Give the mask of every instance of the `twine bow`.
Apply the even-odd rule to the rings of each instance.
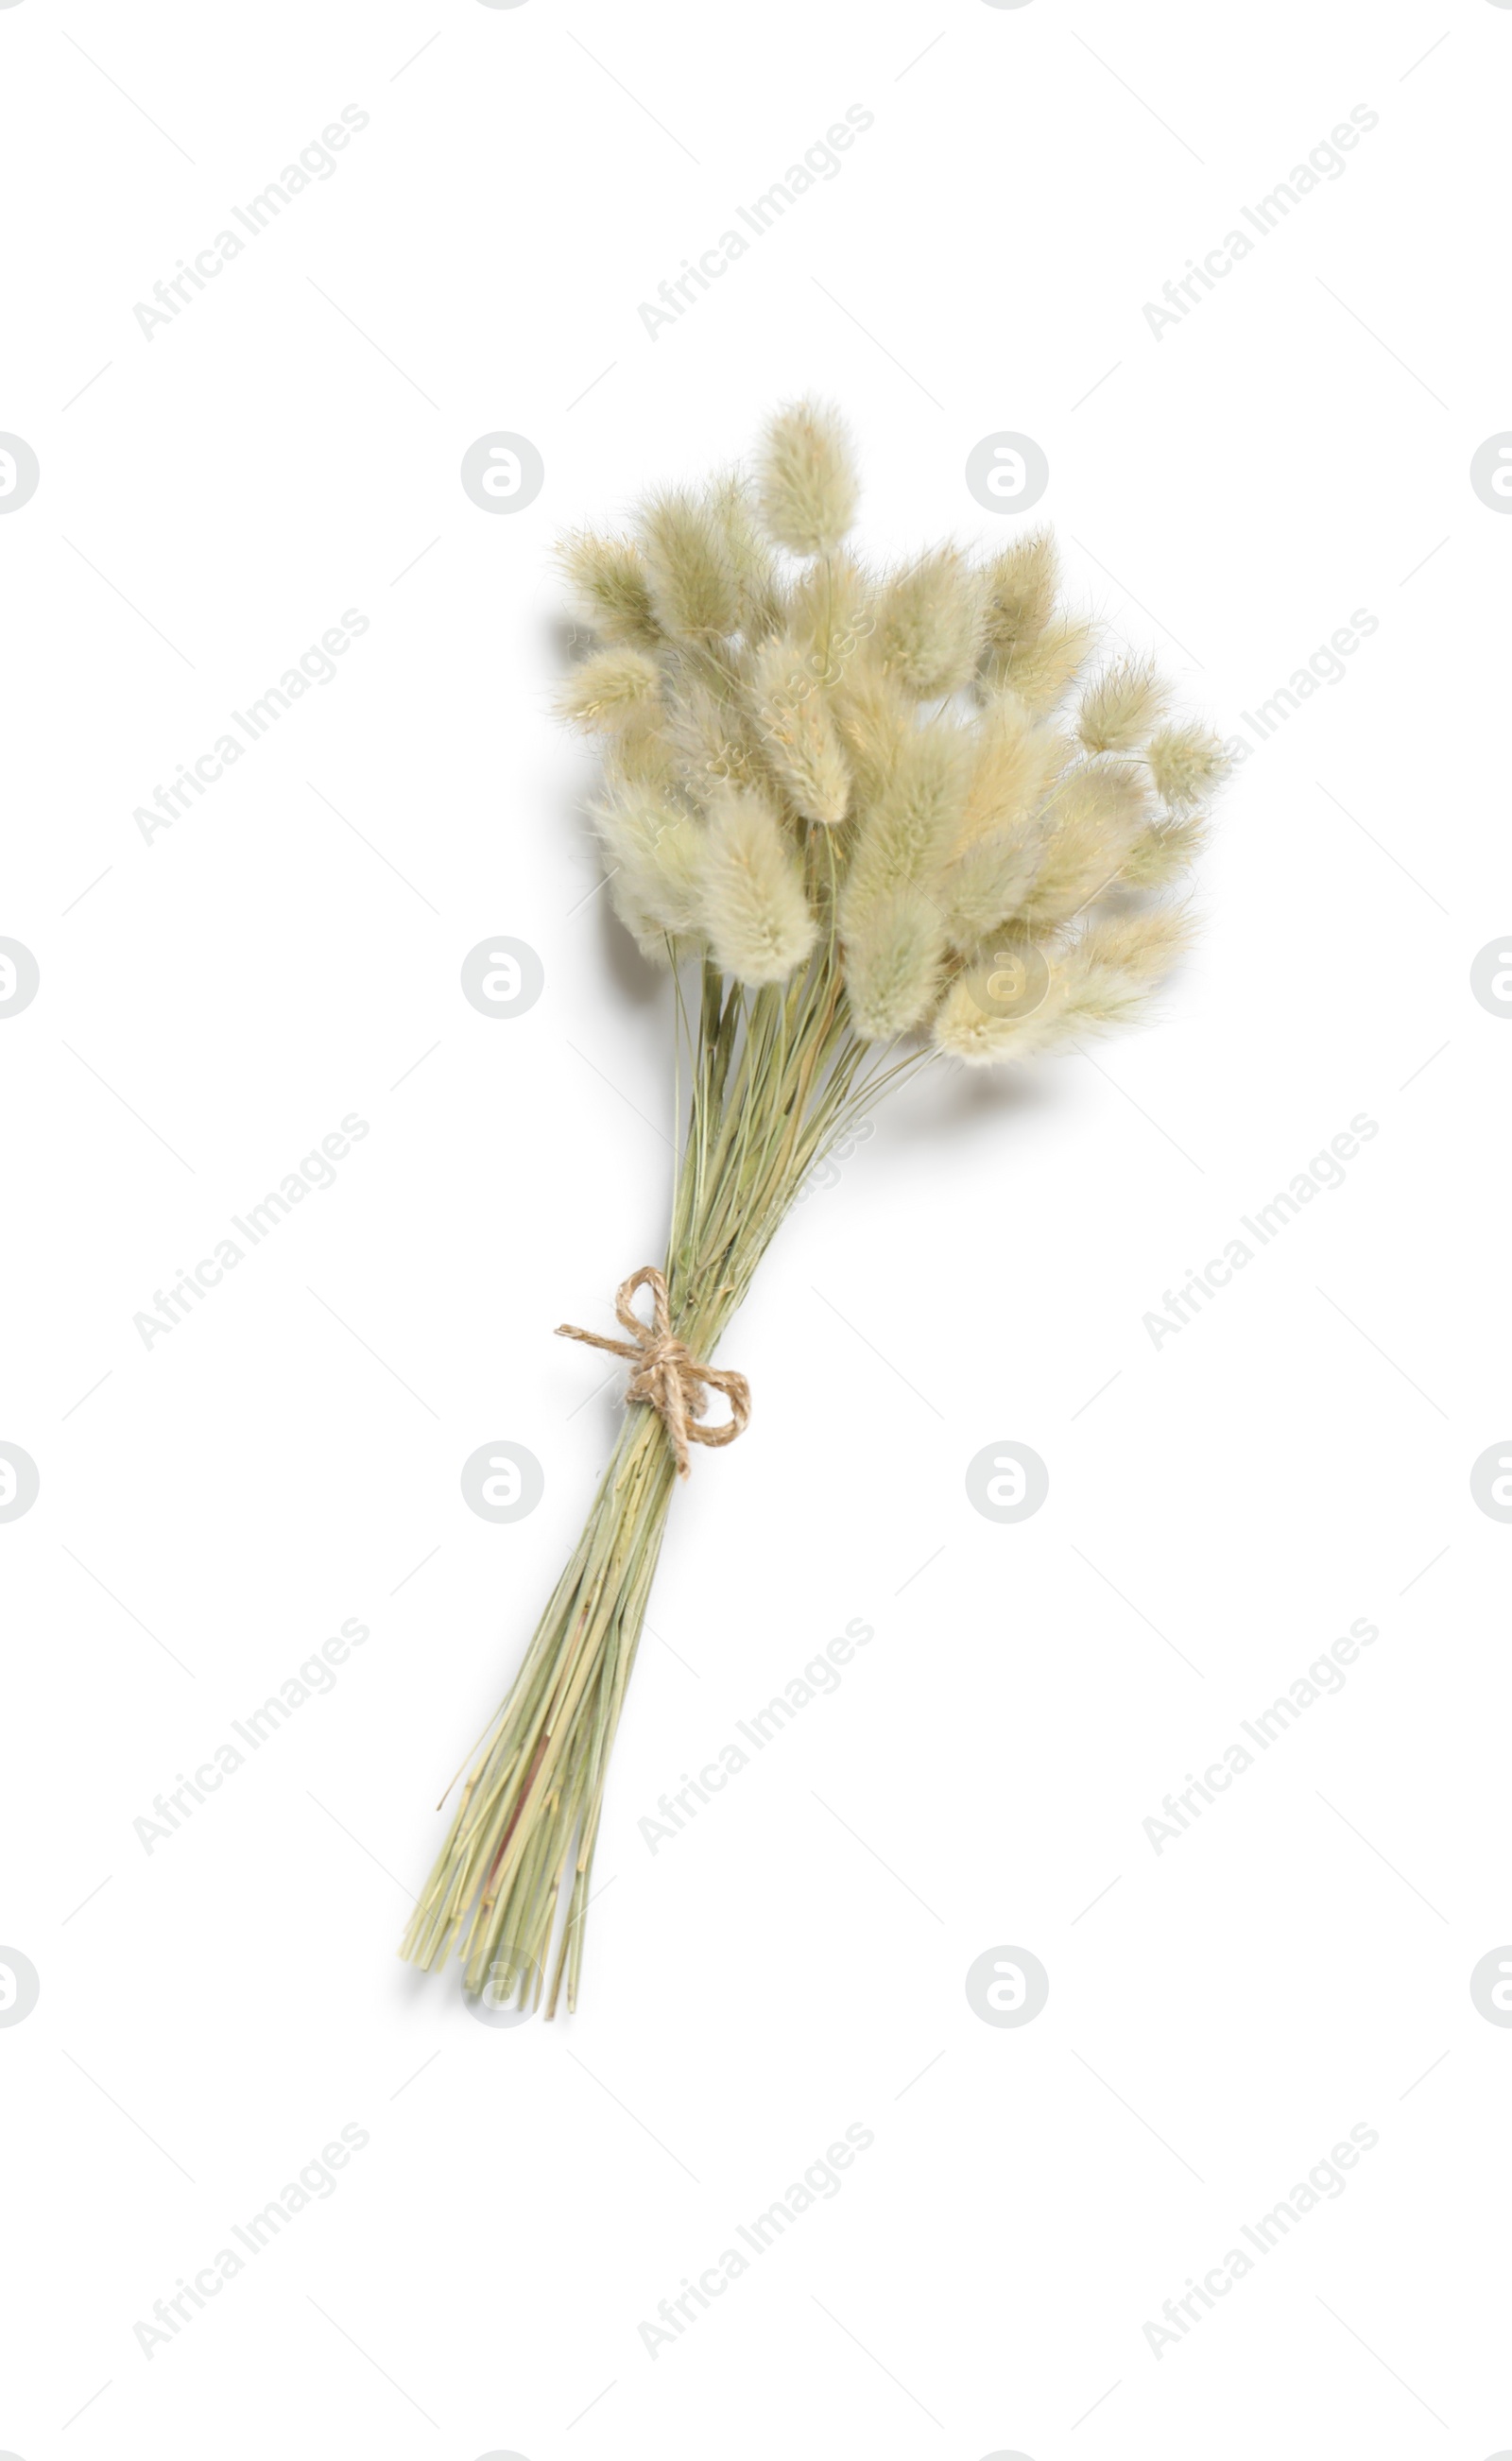
[[[636,1364],[625,1394],[627,1403],[643,1402],[656,1410],[664,1422],[676,1460],[678,1475],[686,1480],[691,1475],[690,1441],[711,1446],[724,1446],[745,1430],[751,1415],[750,1385],[741,1374],[694,1361],[684,1343],[672,1334],[667,1283],[661,1270],[648,1265],[621,1283],[615,1295],[615,1314],[631,1339],[624,1342],[571,1325],[559,1325],[557,1334],[602,1349]],[[711,1427],[699,1423],[708,1405],[707,1386],[724,1393],[730,1404],[731,1418]],[[647,1324],[629,1304],[642,1285],[652,1295],[652,1318]]]

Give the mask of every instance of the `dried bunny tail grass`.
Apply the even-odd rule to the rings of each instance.
[[[703,661],[681,664],[673,679],[667,730],[675,774],[685,792],[703,809],[729,786],[762,783],[762,767],[756,737],[743,696],[731,676]]]
[[[694,641],[734,634],[739,628],[741,616],[740,587],[725,531],[710,497],[686,490],[667,490],[652,498],[641,512],[640,526],[653,612],[663,631],[677,641]]]
[[[904,748],[916,732],[913,710],[872,654],[858,654],[831,697],[834,717],[856,784],[857,802],[863,806],[873,803],[891,781]]]
[[[994,1003],[992,981],[1005,952],[999,952],[954,979],[934,1016],[931,1037],[934,1049],[969,1066],[983,1066],[1033,1056],[1058,1039],[1059,1022],[1053,986],[1040,1006],[1025,1014],[1003,1014],[1001,1004]]]
[[[627,644],[608,648],[585,660],[566,680],[557,696],[557,714],[588,732],[615,732],[629,724],[637,713],[656,704],[660,695],[661,674],[656,662],[645,651]]]
[[[1033,814],[1074,750],[1064,734],[1044,724],[1016,695],[1007,692],[988,701],[973,732],[974,753],[956,852],[963,853],[971,845],[1009,827],[1020,825]]]
[[[1166,908],[1097,921],[1053,961],[1053,973],[1059,985],[1058,1018],[1065,1033],[1107,1030],[1128,1022],[1140,1013],[1192,938],[1192,918],[1184,909]]]
[[[782,980],[809,956],[819,930],[805,899],[802,877],[777,812],[765,796],[748,789],[732,789],[716,798],[703,840],[700,913],[715,963],[744,983],[756,985]]]
[[[1054,613],[1059,580],[1058,553],[1049,531],[1036,531],[1019,539],[985,567],[984,638],[990,650],[1026,650],[1041,635]]]
[[[652,789],[628,787],[599,799],[592,807],[595,825],[610,865],[609,890],[614,910],[653,962],[668,962],[666,938],[692,934],[700,929],[704,834],[697,823]]]
[[[943,971],[945,937],[940,913],[923,894],[900,889],[878,900],[871,907],[860,931],[844,947],[844,975],[853,1026],[862,1043],[889,1041],[918,1025],[935,1003]]]
[[[949,945],[964,952],[975,951],[1012,916],[1015,915],[1031,894],[1044,853],[1044,824],[1030,820],[1017,829],[978,841],[942,873],[935,890]]]
[[[1119,879],[1135,889],[1156,889],[1171,885],[1187,870],[1206,842],[1208,831],[1203,819],[1192,814],[1143,828],[1135,839],[1125,858]]]
[[[1077,721],[1081,741],[1091,753],[1135,750],[1146,741],[1167,705],[1170,691],[1148,659],[1128,658],[1116,663],[1093,682],[1081,699]]]
[[[629,540],[583,531],[569,535],[558,546],[558,561],[566,581],[576,616],[606,639],[653,650],[662,636],[652,608],[649,577],[639,548]]]
[[[749,492],[739,475],[732,473],[717,481],[711,491],[710,509],[735,584],[739,611],[739,629],[748,641],[759,641],[782,627],[785,612],[782,588],[772,548],[760,530]]]
[[[635,703],[614,733],[600,738],[606,781],[615,788],[632,786],[651,788],[669,796],[678,783],[678,761],[668,729],[668,712],[660,704]]]
[[[1048,953],[1049,975],[1040,1004],[1021,1014],[1004,1014],[992,995],[993,971],[1003,952],[954,981],[937,1014],[933,1033],[935,1048],[972,1066],[1028,1059],[1079,1035],[1098,1032],[1130,1022],[1147,1004],[1190,937],[1188,916],[1171,909],[1098,922],[1067,948]]]
[[[990,689],[1012,688],[1030,708],[1046,715],[1056,709],[1081,672],[1097,642],[1096,627],[1087,618],[1065,616],[1054,618],[1031,639],[1000,648],[990,644],[983,659],[983,676]]]
[[[786,631],[813,655],[815,674],[828,689],[840,685],[863,655],[876,625],[873,585],[863,568],[847,553],[820,560],[806,567],[794,582],[789,594],[785,619]]]
[[[841,929],[848,940],[861,937],[884,900],[899,892],[927,888],[942,867],[956,836],[965,793],[967,738],[962,731],[940,723],[913,730],[900,745],[890,777],[862,819],[841,906]]]
[[[798,811],[808,821],[830,827],[843,821],[850,802],[852,781],[832,719],[811,668],[813,653],[787,636],[768,643],[756,656],[752,683],[752,700],[769,760]]]
[[[1182,813],[1204,802],[1223,781],[1230,765],[1223,741],[1201,724],[1189,723],[1161,730],[1146,745],[1146,756],[1156,789],[1169,809]]]
[[[1118,877],[1147,813],[1142,775],[1130,762],[1119,760],[1087,761],[1062,779],[1047,809],[1048,836],[1033,886],[1018,910],[1018,919],[1030,931],[1051,929],[1072,918]]]
[[[769,423],[758,454],[757,485],[761,518],[770,537],[779,546],[803,558],[833,553],[853,524],[860,488],[849,434],[836,411],[810,397],[783,409]]]
[[[1159,722],[1147,671],[1125,665],[1089,689],[1079,717],[1054,716],[1089,659],[1091,626],[1057,611],[1055,553],[1046,535],[1023,535],[974,571],[949,544],[884,582],[841,546],[857,496],[848,445],[833,413],[804,400],[772,421],[750,491],[730,478],[651,498],[631,542],[583,533],[563,559],[598,652],[567,689],[564,707],[596,731],[605,781],[595,812],[609,898],[648,956],[678,969],[669,998],[689,1069],[665,1265],[624,1285],[653,1282],[653,1320],[628,1317],[629,1410],[579,1542],[466,1777],[456,1817],[415,1910],[403,1953],[430,1966],[459,1951],[467,1992],[527,2013],[533,1980],[556,1958],[543,2013],[574,2007],[609,1761],[689,1430],[717,1444],[739,1430],[741,1379],[709,1366],[784,1215],[881,1095],[948,1056],[971,1065],[1023,1058],[1131,1017],[1148,998],[1186,935],[1183,916],[1149,910],[1139,891],[1166,881],[1195,849],[1219,755],[1200,729]],[[711,1375],[732,1397],[729,1421],[693,1425]]]
[[[948,545],[928,553],[886,584],[878,609],[877,648],[884,666],[903,689],[918,698],[934,698],[953,693],[971,678],[981,651],[983,613],[981,578],[955,546]]]

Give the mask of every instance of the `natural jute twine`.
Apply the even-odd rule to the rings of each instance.
[[[615,1314],[632,1340],[621,1341],[571,1325],[560,1325],[555,1332],[635,1363],[636,1371],[628,1383],[625,1402],[647,1403],[661,1415],[673,1449],[679,1476],[687,1480],[691,1472],[690,1441],[715,1447],[730,1444],[745,1430],[751,1415],[750,1384],[741,1374],[696,1361],[671,1330],[668,1287],[660,1269],[648,1265],[621,1283],[615,1295]],[[707,1407],[709,1385],[725,1394],[732,1413],[728,1420],[709,1427],[699,1423]],[[638,1316],[629,1303],[642,1285],[650,1289],[654,1311],[649,1324]]]

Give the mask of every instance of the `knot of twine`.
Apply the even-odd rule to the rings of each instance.
[[[627,1385],[625,1402],[645,1403],[656,1410],[663,1421],[675,1456],[678,1475],[686,1480],[691,1474],[690,1441],[715,1447],[730,1444],[746,1429],[751,1415],[750,1383],[741,1374],[694,1361],[685,1344],[672,1334],[667,1283],[661,1270],[648,1265],[622,1282],[615,1295],[615,1314],[632,1340],[620,1341],[573,1325],[558,1325],[557,1334],[606,1351],[634,1363],[636,1371]],[[731,1418],[712,1426],[702,1424],[710,1386],[725,1394],[730,1406]],[[652,1293],[652,1316],[649,1324],[636,1314],[629,1302],[643,1285]]]

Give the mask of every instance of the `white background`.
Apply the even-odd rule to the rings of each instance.
[[[1470,1968],[1509,1937],[1505,1529],[1472,1502],[1470,1464],[1508,1433],[1504,1148],[1510,1026],[1471,998],[1471,959],[1508,924],[1505,578],[1512,528],[1470,490],[1471,452],[1511,422],[1504,293],[1510,11],[1482,0],[1211,11],[1082,0],[707,11],[394,0],[236,11],[23,0],[1,11],[6,310],[0,423],[38,454],[38,492],[0,526],[7,855],[0,929],[36,953],[39,995],[1,1028],[8,1240],[3,1437],[38,1462],[40,1499],[0,1533],[6,1604],[3,1940],[37,1967],[39,2005],[0,2039],[7,2133],[0,2445],[28,2460],[178,2451],[564,2456],[862,2451],[882,2456],[1487,2455],[1512,2445],[1505,2349],[1511,2038],[1471,2005]],[[970,446],[1002,428],[1041,442],[1071,587],[1228,734],[1361,608],[1378,630],[1238,771],[1200,882],[1203,937],[1151,1031],[994,1081],[931,1077],[789,1224],[724,1350],[756,1390],[753,1430],[680,1492],[610,1786],[578,2017],[494,2031],[394,1950],[444,1827],[435,1800],[504,1687],[592,1491],[616,1403],[558,1320],[607,1325],[613,1284],[663,1246],[671,1122],[668,997],[606,915],[579,810],[589,769],[549,714],[564,653],[552,538],[747,448],[772,404],[812,386],[842,404],[862,442],[869,547],[1005,536],[963,484]],[[843,1680],[653,1857],[636,1824],[853,1617],[876,1629]],[[1380,1631],[1349,1680],[1159,1856],[1141,1824],[1358,1617]],[[132,1826],[348,1617],[371,1628],[337,1680],[149,1855]],[[371,1134],[185,1323],[145,1349],[132,1319],[351,1111]],[[876,123],[716,288],[652,341],[636,311],[855,103]],[[653,2358],[637,2329],[855,2122],[876,2143],[723,2300]],[[149,844],[131,816],[351,608],[370,629],[242,763]],[[1159,1350],[1141,1320],[1361,1111],[1379,1125],[1346,1175]],[[350,104],[371,123],[258,242],[149,341],[132,310]],[[1215,2312],[1158,2358],[1141,2329],[1359,2123],[1380,2143]],[[1157,340],[1141,310],[1360,104],[1380,123],[1213,294]],[[372,2141],[282,2237],[150,2357],[133,2331],[349,2123]],[[528,510],[490,519],[458,483],[464,448],[497,428],[533,439],[547,478]],[[461,1000],[462,955],[501,931],[541,952],[544,995],[508,1023]],[[540,1456],[544,1502],[503,1529],[467,1511],[459,1464],[501,1437]],[[1050,1501],[1018,1527],[972,1511],[965,1464],[1006,1438],[1044,1455]],[[1004,1942],[1044,1960],[1050,2003],[1021,2031],[972,2015],[965,1971]]]

